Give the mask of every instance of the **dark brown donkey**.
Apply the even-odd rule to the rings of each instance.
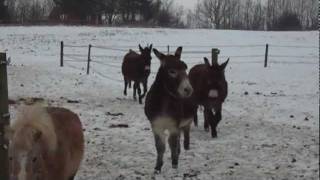
[[[10,168],[10,180],[73,180],[79,168],[84,152],[84,139],[82,127],[79,117],[74,113],[69,110],[63,108],[43,107],[33,106],[24,109],[19,118],[15,121],[13,123],[7,134],[10,140],[9,152]]]
[[[184,148],[189,150],[189,137],[190,125],[192,122],[194,114],[194,109],[190,97],[192,94],[193,90],[186,72],[187,66],[184,62],[180,60],[181,57],[182,47],[180,47],[176,50],[175,55],[165,55],[154,48],[155,55],[160,59],[161,65],[158,71],[156,78],[147,95],[145,106],[145,113],[151,124],[151,125],[155,140],[155,144],[157,152],[157,160],[155,168],[155,173],[160,173],[163,163],[163,157],[165,150],[165,131],[168,130],[169,134],[168,142],[171,150],[172,164],[172,168],[177,168],[180,151],[180,135],[183,130],[184,134]]]
[[[228,90],[228,86],[227,82],[225,78],[225,69],[229,61],[229,59],[223,64],[219,65],[217,61],[213,61],[211,66],[207,58],[205,58],[205,64],[196,65],[190,70],[189,75],[190,81],[194,89],[193,97],[194,101],[197,105],[201,105],[204,106],[204,127],[206,131],[209,131],[209,124],[211,128],[211,133],[213,138],[217,137],[217,133],[216,128],[221,119],[221,113],[222,105],[224,101],[227,96]],[[194,121],[196,126],[198,122],[197,113],[195,113]],[[213,114],[212,109],[215,113]]]
[[[124,79],[124,95],[127,95],[127,88],[129,84],[129,89],[131,86],[131,81],[135,82],[134,83],[133,90],[133,96],[136,101],[136,91],[138,91],[139,99],[139,103],[142,104],[142,100],[145,95],[146,95],[147,89],[148,78],[150,74],[151,66],[151,55],[152,45],[142,48],[139,44],[139,49],[141,53],[141,54],[136,53],[135,51],[131,50],[125,55],[122,65],[122,72]],[[142,83],[144,92],[141,95],[140,83]]]

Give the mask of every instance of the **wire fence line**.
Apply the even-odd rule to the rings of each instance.
[[[64,56],[70,59],[64,59],[64,61],[72,61],[70,60],[75,61],[82,62],[86,62],[86,59],[78,58],[81,56],[74,56],[66,55]]]
[[[66,65],[71,68],[79,71],[83,71],[83,68],[82,68],[72,65],[72,63],[67,62]]]
[[[93,68],[92,67],[93,72],[98,75],[106,79],[110,79],[109,80],[121,83],[123,83],[123,80],[122,80],[115,78],[112,77],[104,74],[104,73],[99,72],[97,69]]]
[[[224,55],[219,56],[219,58],[230,58],[234,59],[241,58],[246,58],[245,61],[232,61],[235,63],[263,63],[264,61],[264,66],[267,68],[268,58],[271,58],[269,63],[280,64],[280,63],[287,64],[291,63],[294,64],[300,63],[309,64],[313,64],[313,62],[278,61],[273,58],[289,58],[314,59],[319,58],[319,56],[313,55],[298,55],[276,54],[272,54],[269,52],[269,48],[284,48],[291,49],[295,48],[312,49],[320,48],[316,46],[302,45],[292,45],[270,44],[254,44],[240,45],[242,44],[234,45],[220,45],[184,45],[185,51],[184,49],[182,59],[187,59],[187,63],[191,65],[195,65],[201,63],[204,56],[206,56],[212,53],[213,47],[224,48],[261,48],[265,47],[264,53],[258,54],[250,54],[238,55],[236,54],[228,56]],[[108,67],[120,70],[122,61],[118,61],[123,58],[124,54],[118,55],[113,55],[101,54],[101,51],[97,54],[92,53],[91,49],[94,48],[108,51],[111,54],[119,52],[129,52],[130,49],[137,49],[137,46],[130,45],[128,46],[121,46],[117,45],[113,46],[107,45],[72,45],[68,44],[64,45],[62,41],[61,44],[60,63],[63,67],[63,61],[69,62],[68,67],[72,63],[87,63],[87,74],[89,74],[90,67],[93,71],[93,72],[107,79],[113,80],[119,82],[123,81],[109,76],[108,76],[103,73],[92,67],[93,65],[90,66],[90,63]],[[66,53],[66,55],[63,51],[65,47],[75,49],[81,49],[81,53],[83,48],[88,48],[88,54]],[[155,46],[160,49],[161,48],[168,53],[168,54],[173,52],[169,49],[175,49],[175,47],[180,47],[177,45],[159,45]],[[250,59],[255,59],[257,58],[261,58],[261,61],[250,61]],[[202,50],[205,48],[209,49],[211,50]],[[156,74],[155,72],[151,72],[151,74]],[[66,58],[64,60],[64,55]]]
[[[273,47],[288,48],[299,48],[314,49],[319,49],[319,46],[315,46],[301,45],[283,45],[269,44],[269,45]]]
[[[115,65],[101,61],[92,60],[91,62],[106,66],[119,69],[121,68],[121,65]]]
[[[311,59],[319,57],[317,56],[301,56],[287,55],[271,55],[269,57],[285,58],[289,58],[287,57],[292,58],[308,58],[309,59],[310,58]]]
[[[89,46],[85,45],[72,45],[64,44],[64,47],[79,48],[86,48]]]

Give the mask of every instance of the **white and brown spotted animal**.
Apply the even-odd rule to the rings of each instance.
[[[136,53],[135,51],[131,50],[126,54],[123,60],[122,67],[122,72],[124,79],[124,95],[127,95],[127,88],[129,84],[129,89],[131,86],[131,81],[133,81],[133,96],[136,101],[136,93],[138,90],[139,102],[141,104],[142,104],[142,100],[146,94],[148,87],[148,78],[150,74],[151,68],[151,62],[152,56],[151,58],[152,43],[151,45],[144,48],[142,48],[139,43],[139,49],[141,54]],[[143,94],[141,94],[140,82],[143,86]]]
[[[8,132],[10,142],[9,149],[9,166],[10,180],[73,180],[79,168],[84,152],[84,140],[81,122],[76,114],[64,108],[59,108],[34,106],[25,108],[18,119],[14,122]]]
[[[217,133],[216,129],[218,124],[221,120],[221,116],[222,105],[226,98],[228,93],[228,86],[227,82],[225,78],[225,69],[229,61],[229,59],[225,62],[219,66],[218,62],[213,61],[211,66],[207,58],[204,58],[205,63],[194,66],[190,71],[189,74],[190,81],[193,87],[194,91],[193,95],[193,99],[196,104],[196,109],[200,105],[204,106],[204,121],[205,119],[204,125],[205,131],[209,131],[209,124],[211,128],[211,134],[213,138],[217,137]],[[198,121],[197,114],[195,114],[194,121],[197,126]]]
[[[180,151],[180,135],[182,131],[184,134],[184,147],[187,151],[189,148],[189,141],[190,125],[192,122],[194,115],[194,107],[190,98],[192,94],[193,90],[186,72],[187,66],[181,59],[182,47],[180,47],[176,50],[175,55],[165,55],[156,49],[153,50],[155,54],[161,62],[161,65],[158,71],[156,78],[147,95],[145,105],[145,113],[151,124],[151,125],[155,140],[155,144],[157,152],[157,159],[155,169],[155,173],[160,173],[163,163],[163,157],[165,150],[165,131],[167,130],[169,133],[168,143],[171,150],[172,166],[173,168],[177,168]]]

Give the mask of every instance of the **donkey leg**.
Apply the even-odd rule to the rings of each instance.
[[[128,81],[125,77],[124,79],[124,95],[127,96],[127,89]]]
[[[212,137],[217,137],[217,129],[216,131],[217,126],[221,120],[221,110],[220,108],[216,110],[215,109],[215,114],[213,120],[211,129],[212,131]]]
[[[206,132],[209,132],[209,125],[212,120],[213,116],[212,110],[209,108],[205,107],[204,112],[204,128]]]
[[[148,86],[148,82],[146,79],[143,83],[143,96],[145,96],[147,92]]]
[[[141,92],[140,83],[137,83],[137,87],[139,99],[139,104],[142,104],[142,98],[143,98],[141,94]]]
[[[137,88],[137,84],[138,83],[134,82],[133,87],[133,96],[134,100],[137,100],[136,95]]]
[[[67,179],[69,180],[74,180],[75,178],[75,174],[73,175],[72,176]]]
[[[190,142],[190,125],[189,125],[183,128],[185,129],[183,129],[184,135],[184,148],[185,150],[189,150],[190,148],[190,144],[189,146]]]
[[[165,144],[164,139],[161,137],[162,136],[155,133],[154,134],[155,140],[155,144],[157,152],[157,160],[155,168],[155,172],[156,174],[161,172],[161,169],[163,165],[163,157],[165,150]]]
[[[180,132],[176,133],[174,133],[170,134],[169,139],[168,139],[171,151],[172,164],[172,168],[177,169],[178,167],[178,163],[180,151]]]
[[[131,81],[129,81],[128,84],[129,88],[131,88]]]
[[[215,119],[215,115],[213,115],[212,109],[208,108],[205,108],[205,112],[206,118],[207,124],[209,124],[211,128],[211,132],[212,138],[216,138],[217,136],[216,130]]]
[[[196,108],[195,106],[194,115],[194,124],[197,128],[198,126],[198,118],[197,114],[198,110],[198,105]]]

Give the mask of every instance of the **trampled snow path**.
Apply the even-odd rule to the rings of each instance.
[[[96,73],[86,76],[81,68],[86,64],[71,64],[78,69],[68,67],[58,68],[59,50],[59,41],[63,39],[75,44],[102,44],[106,42],[124,46],[152,42],[160,44],[186,44],[207,45],[211,43],[219,44],[263,44],[267,42],[271,44],[284,44],[288,45],[301,44],[317,47],[316,32],[292,32],[288,33],[228,31],[190,30],[147,29],[71,27],[0,27],[0,49],[7,49],[13,65],[8,66],[10,99],[18,100],[19,98],[36,97],[44,98],[47,103],[72,109],[79,114],[84,126],[86,142],[86,154],[77,179],[82,180],[99,179],[103,180],[120,179],[195,179],[203,180],[220,179],[234,180],[279,179],[319,179],[319,121],[318,102],[319,98],[318,81],[318,59],[272,59],[278,62],[294,61],[300,63],[274,63],[264,69],[262,63],[246,63],[249,59],[232,59],[226,73],[230,91],[223,109],[223,118],[219,126],[217,139],[212,139],[203,129],[202,111],[199,111],[200,127],[193,127],[191,135],[191,151],[181,151],[179,170],[171,170],[169,151],[167,147],[164,169],[161,174],[154,177],[153,172],[156,152],[150,126],[143,112],[143,106],[133,101],[130,90],[128,98],[122,95],[122,83],[110,80]],[[292,55],[317,55],[318,49],[274,49],[272,53]],[[120,70],[109,67],[93,65],[96,70],[107,76],[121,79]],[[223,55],[261,54],[261,49],[254,48],[238,51],[234,49],[222,49]],[[129,128],[112,128],[108,126],[120,123],[128,124]],[[14,118],[18,105],[13,105],[10,109]],[[159,66],[155,58],[152,69],[154,73]],[[81,103],[68,103],[66,99],[79,100]],[[107,113],[124,113],[120,116],[112,116]],[[192,63],[186,60],[190,67]],[[116,59],[115,63],[122,59]]]

